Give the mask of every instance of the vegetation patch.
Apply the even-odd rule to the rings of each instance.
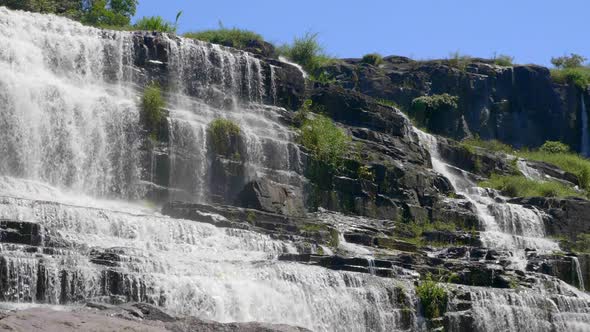
[[[334,59],[326,54],[323,47],[319,43],[317,39],[318,35],[317,33],[306,33],[304,36],[295,38],[292,44],[288,45],[284,45],[278,48],[279,54],[285,56],[290,60],[301,65],[314,80],[322,79],[322,68],[334,61]],[[324,81],[326,78],[324,73]]]
[[[437,283],[432,280],[431,276],[428,276],[426,280],[422,281],[416,288],[416,292],[420,301],[424,317],[431,319],[443,316],[446,311],[448,302],[448,295],[446,290]]]
[[[527,179],[526,177],[519,175],[501,175],[494,174],[487,180],[479,183],[479,186],[491,188],[498,190],[504,195],[512,197],[569,197],[573,196],[580,197],[585,197],[585,195],[564,184],[553,181],[539,181]]]
[[[248,30],[236,28],[226,28],[221,25],[219,29],[214,29],[185,33],[184,37],[222,45],[242,49],[246,48],[252,41],[264,42],[264,38],[259,34]]]
[[[378,66],[383,63],[383,58],[380,54],[376,53],[371,53],[363,56],[361,60],[362,63],[369,64],[374,66]]]
[[[509,67],[513,66],[513,63],[514,57],[506,55],[501,54],[496,56],[494,56],[493,60],[496,65],[505,67]]]
[[[299,141],[303,146],[309,150],[316,159],[336,168],[339,168],[342,164],[343,158],[348,150],[348,146],[351,141],[351,137],[344,132],[344,130],[335,125],[331,119],[322,115],[315,115],[313,119],[305,119],[301,127]]]
[[[468,64],[472,62],[472,58],[471,57],[467,55],[463,55],[458,51],[451,53],[447,61],[449,65],[458,69],[464,72]]]
[[[217,118],[210,123],[208,129],[209,136],[211,139],[213,147],[216,153],[226,156],[230,156],[231,152],[232,145],[239,136],[241,132],[240,126],[230,120],[222,118]]]
[[[514,148],[511,146],[503,143],[497,140],[483,140],[478,137],[472,138],[461,141],[461,146],[473,154],[475,152],[474,147],[478,147],[495,152],[500,152],[509,154],[514,152]]]
[[[133,26],[134,29],[138,30],[151,31],[155,31],[167,33],[176,33],[176,24],[169,22],[165,21],[162,17],[158,16],[153,16],[151,17],[144,17],[137,21]]]
[[[157,83],[150,83],[144,90],[141,103],[142,117],[147,128],[155,135],[159,129],[163,116],[162,109],[165,105],[164,99],[162,95],[161,89]]]
[[[551,70],[551,77],[555,82],[563,84],[573,84],[581,89],[586,89],[590,83],[590,67],[582,65],[587,59],[580,55],[572,53],[568,56],[555,57],[550,60],[555,67],[556,68]]]
[[[590,190],[590,160],[582,157],[574,153],[548,153],[540,150],[538,151],[518,151],[516,154],[520,157],[527,159],[545,162],[555,165],[563,170],[576,175],[580,184],[580,187],[588,191]]]

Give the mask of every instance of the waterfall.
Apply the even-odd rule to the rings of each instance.
[[[588,131],[588,115],[585,102],[584,94],[581,94],[580,98],[581,108],[582,135],[581,136],[581,155],[586,157],[590,157],[590,135]]]
[[[271,103],[276,100],[275,69],[248,53],[197,41],[163,35],[168,62],[150,61],[157,75],[165,66],[165,92],[169,141],[153,150],[145,162],[150,174],[143,174],[145,134],[140,122],[138,103],[144,84],[155,77],[135,64],[134,42],[148,36],[140,33],[103,31],[56,16],[10,11],[0,6],[0,206],[0,231],[16,229],[31,230],[26,236],[4,239],[0,247],[0,300],[15,303],[40,303],[70,305],[91,301],[112,302],[142,301],[161,306],[172,313],[226,322],[256,321],[301,326],[317,331],[381,331],[417,329],[417,316],[406,308],[417,302],[410,280],[390,280],[367,274],[330,270],[320,267],[278,260],[279,255],[299,252],[291,241],[240,229],[219,228],[205,223],[165,217],[134,200],[143,198],[150,183],[162,175],[156,173],[161,154],[169,153],[170,196],[205,202],[209,197],[208,178],[211,168],[207,140],[207,125],[217,117],[229,118],[240,126],[247,155],[241,157],[245,164],[244,179],[265,178],[288,185],[302,185],[302,162],[290,128],[280,121],[285,110]],[[222,216],[202,213],[214,222],[225,222]]]
[[[572,256],[571,255],[572,267],[572,275],[575,275],[577,280],[576,281],[580,290],[585,291],[585,286],[581,269],[580,263],[578,257]]]
[[[529,248],[548,253],[559,250],[558,244],[545,238],[542,212],[532,208],[526,208],[520,205],[505,203],[497,203],[494,193],[489,190],[477,187],[465,171],[447,164],[443,161],[439,153],[437,138],[418,129],[415,129],[420,141],[430,152],[433,169],[448,179],[458,193],[466,197],[474,206],[484,230],[481,235],[482,241],[488,248],[509,249],[517,249],[513,264],[522,271],[526,266],[525,249]]]

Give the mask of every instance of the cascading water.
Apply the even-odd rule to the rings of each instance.
[[[581,147],[580,154],[586,157],[590,157],[590,134],[588,130],[588,115],[585,102],[584,94],[581,94],[580,98],[581,110],[581,116],[582,130],[581,141],[580,145]]]
[[[527,264],[524,255],[524,249],[536,249],[541,252],[551,252],[559,250],[559,246],[554,242],[544,238],[544,226],[541,211],[525,208],[519,205],[506,203],[498,203],[488,190],[477,187],[465,171],[444,163],[438,152],[438,142],[435,136],[423,132],[419,129],[415,129],[421,143],[425,145],[431,154],[433,169],[447,178],[451,183],[457,192],[461,194],[473,203],[484,230],[481,237],[485,247],[514,250],[516,254],[514,261],[516,267],[523,270]]]
[[[366,274],[333,271],[318,267],[277,261],[280,254],[297,252],[292,244],[249,231],[215,227],[211,225],[160,216],[148,207],[131,204],[121,199],[141,199],[145,192],[145,182],[153,181],[155,173],[142,178],[141,160],[144,141],[138,105],[140,92],[136,88],[146,82],[142,70],[134,66],[133,34],[128,32],[109,32],[87,27],[60,17],[9,11],[0,6],[0,153],[0,227],[27,229],[31,235],[1,245],[0,297],[3,301],[45,303],[65,305],[89,301],[143,301],[159,305],[174,313],[194,315],[220,321],[256,321],[297,325],[320,331],[385,331],[417,328],[416,316],[394,300],[406,297],[411,305],[416,303],[412,283],[404,280],[393,281]],[[274,82],[268,82],[260,60],[245,53],[196,41],[168,37],[168,63],[152,61],[151,66],[167,66],[169,86],[166,92],[170,138],[170,186],[196,200],[206,200],[208,193],[206,177],[210,169],[206,139],[208,122],[218,117],[230,118],[240,125],[246,145],[246,176],[267,178],[287,184],[301,182],[299,152],[289,129],[278,120],[283,109],[261,103],[276,100]],[[152,170],[157,167],[158,157],[152,155],[149,165]],[[223,220],[222,216],[210,216],[215,220]]]

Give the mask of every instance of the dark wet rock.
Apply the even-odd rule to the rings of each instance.
[[[277,183],[266,179],[259,179],[246,184],[238,196],[237,202],[237,206],[275,213],[293,216],[301,216],[305,213],[301,192],[295,188]]]
[[[384,62],[379,67],[363,64],[356,58],[335,63],[326,69],[330,76],[341,86],[373,97],[394,101],[406,110],[410,110],[413,99],[420,96],[446,93],[459,97],[458,110],[446,116],[438,133],[457,138],[465,137],[471,134],[486,139],[496,139],[518,147],[523,146],[536,147],[548,140],[561,140],[579,151],[581,130],[580,115],[580,92],[573,86],[558,85],[552,82],[548,68],[532,65],[518,65],[511,67],[496,66],[490,60],[472,59],[466,62],[464,67],[456,66],[449,60],[415,61],[406,58],[393,56],[384,58]]]
[[[26,222],[9,220],[0,220],[0,241],[4,243],[11,243],[28,245],[33,246],[37,246],[41,244],[42,238],[41,228],[39,224]]]

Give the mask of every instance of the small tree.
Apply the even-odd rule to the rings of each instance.
[[[551,62],[555,67],[560,69],[575,68],[582,67],[583,63],[588,59],[583,56],[578,54],[572,53],[571,52],[570,56],[566,56],[554,57],[551,58]]]
[[[568,153],[570,149],[569,146],[561,142],[557,141],[546,141],[539,149],[540,151],[553,154],[562,153]]]

